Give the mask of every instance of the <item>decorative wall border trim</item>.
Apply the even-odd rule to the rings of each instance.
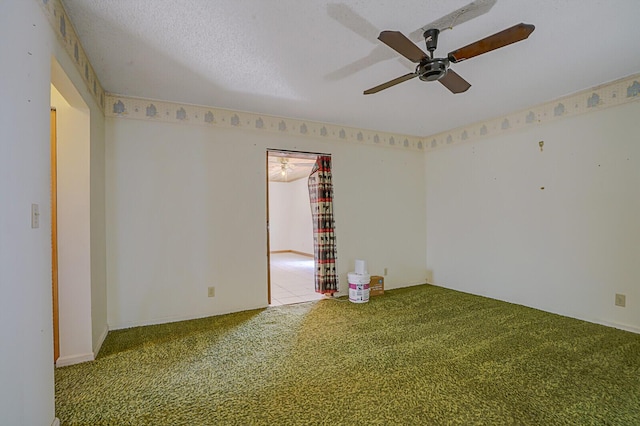
[[[87,57],[71,21],[68,16],[60,0],[38,0],[44,11],[59,40],[62,44],[72,60],[83,79],[89,91],[99,106],[104,112],[105,106],[105,92],[100,83]]]
[[[640,100],[640,74],[636,74],[564,97],[504,116],[464,126],[423,138],[426,142],[425,151],[429,151],[456,144],[498,135],[539,124],[603,109]]]
[[[408,150],[423,151],[425,146],[425,139],[413,136],[380,132],[306,120],[302,120],[202,106],[191,105],[106,94],[105,116],[110,117],[133,119],[162,122],[223,128],[240,128],[248,130],[294,135],[301,137],[307,137]]]

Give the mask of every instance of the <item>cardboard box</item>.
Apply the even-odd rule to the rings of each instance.
[[[381,295],[384,293],[384,277],[382,276],[371,276],[370,281],[370,286],[369,288],[370,292],[370,296],[374,296]]]

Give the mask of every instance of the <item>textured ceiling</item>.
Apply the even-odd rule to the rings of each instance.
[[[124,95],[239,110],[419,136],[425,136],[529,107],[584,89],[640,72],[640,0],[477,0],[469,7],[469,0],[348,0],[337,3],[315,0],[62,0],[105,91]],[[414,66],[375,39],[381,30],[397,30],[417,40],[419,29],[431,23],[442,24],[442,18],[463,7],[472,11],[455,18],[453,28],[441,33],[436,57],[523,21],[537,27],[527,40],[451,66],[473,86],[465,93],[453,95],[440,84],[414,79],[373,95],[363,96],[363,90],[412,71]]]

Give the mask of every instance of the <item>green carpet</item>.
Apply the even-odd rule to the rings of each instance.
[[[96,361],[56,370],[56,414],[64,425],[405,425],[474,424],[543,425],[569,424],[640,425],[640,335],[437,287],[426,285],[391,291],[364,304],[354,304],[342,299],[303,303],[189,321],[110,332]]]

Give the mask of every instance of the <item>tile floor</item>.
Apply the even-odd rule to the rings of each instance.
[[[270,257],[271,261],[270,267],[271,279],[271,306],[283,305],[323,299],[324,296],[315,292],[314,283],[314,262],[313,258],[291,253],[272,253]]]

